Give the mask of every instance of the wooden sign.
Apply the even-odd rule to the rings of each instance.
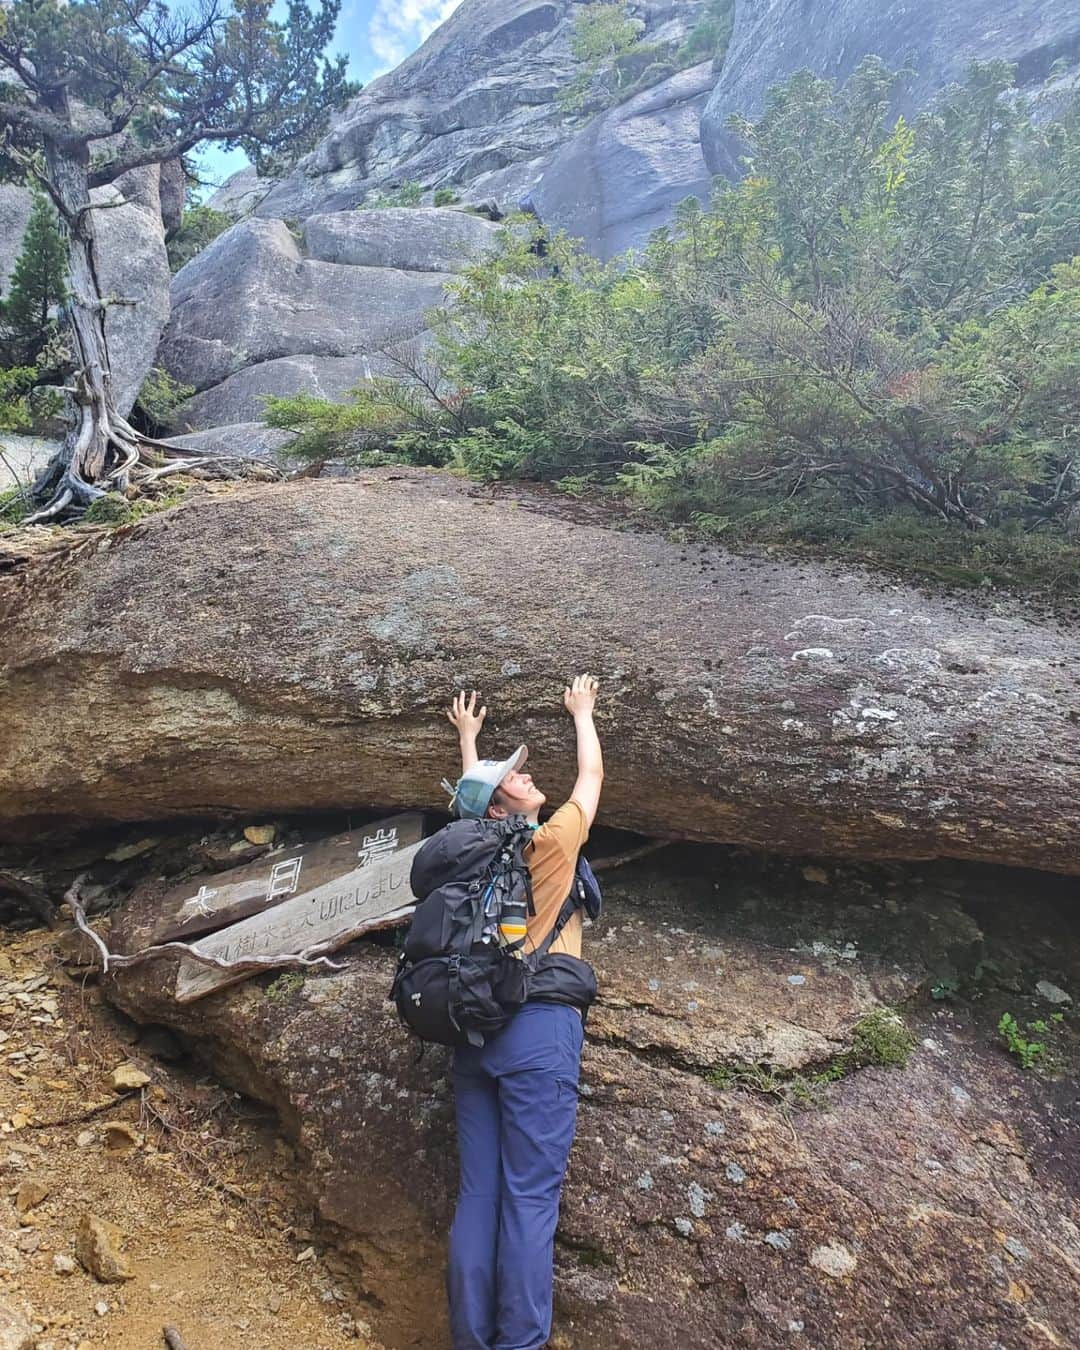
[[[307,894],[363,866],[383,859],[423,838],[425,830],[424,815],[418,811],[396,815],[309,845],[267,853],[255,861],[215,875],[197,877],[168,892],[161,901],[166,916],[153,930],[149,939],[153,944],[178,939],[184,941],[277,906],[292,897]]]
[[[318,944],[329,952],[365,932],[401,921],[411,913],[415,900],[408,882],[412,861],[422,841],[393,852],[379,861],[371,861],[308,892],[284,900],[272,907],[192,943],[194,950],[228,961],[242,961],[254,958],[295,956]],[[203,965],[185,958],[179,967],[175,993],[178,1002],[189,1003],[225,986],[252,977],[252,968],[234,971]]]

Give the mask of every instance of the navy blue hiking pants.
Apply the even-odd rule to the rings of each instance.
[[[485,1047],[457,1049],[453,1065],[460,1166],[459,1198],[451,1231],[447,1279],[454,1350],[538,1350],[547,1343],[551,1327],[554,1241],[561,1188],[575,1129],[583,1023],[577,1009],[562,1005],[529,1002]]]

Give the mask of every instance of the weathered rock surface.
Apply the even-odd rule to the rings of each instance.
[[[936,598],[847,569],[737,557],[624,530],[604,511],[579,511],[539,492],[494,496],[445,474],[395,468],[351,480],[300,482],[202,499],[146,521],[68,566],[30,563],[3,582],[0,603],[6,646],[0,689],[6,724],[0,747],[0,834],[72,820],[145,819],[233,808],[256,811],[442,805],[438,780],[453,768],[441,710],[453,688],[481,688],[493,709],[486,733],[492,747],[527,741],[538,780],[555,799],[572,783],[572,730],[559,701],[563,679],[583,668],[604,680],[601,732],[608,750],[605,821],[649,833],[869,858],[947,855],[1071,872],[1080,871],[1080,646],[1074,629],[1031,620],[1009,602],[977,611],[969,598]]]
[[[916,875],[874,876],[793,902],[790,882],[772,872],[750,885],[713,851],[699,848],[607,885],[606,916],[585,938],[600,975],[601,1000],[589,1018],[578,1126],[557,1241],[557,1332],[578,1350],[694,1350],[726,1345],[852,1347],[1067,1345],[1080,1308],[1075,1280],[1080,1245],[1070,1215],[1077,1160],[1070,1160],[1067,1086],[1057,1093],[1020,1071],[962,1009],[908,1012],[920,1041],[906,1069],[865,1068],[828,1087],[822,1106],[788,1115],[774,1068],[813,1070],[849,1047],[866,1010],[907,998],[943,963],[984,953],[984,934],[962,907]],[[226,1081],[275,1106],[300,1150],[318,1212],[353,1260],[387,1346],[446,1347],[442,1286],[444,1244],[455,1188],[452,1112],[444,1052],[431,1050],[420,1065],[386,1002],[394,955],[359,943],[341,972],[308,976],[299,988],[267,998],[268,976],[183,1008],[170,999],[172,961],[111,975],[108,995],[135,1018],[175,1025]],[[153,898],[145,892],[137,909],[118,914],[113,937],[134,948],[153,917]],[[1015,874],[994,898],[1037,916],[1029,880]],[[717,1087],[721,1073],[747,1075],[747,1090]],[[970,879],[975,896],[995,889],[985,877]]]
[[[688,95],[686,76],[676,77],[671,90],[650,101],[634,100],[634,113],[616,109],[583,131],[556,106],[556,94],[578,71],[569,40],[582,6],[562,0],[465,0],[421,48],[394,70],[369,85],[337,120],[321,144],[255,207],[259,215],[303,218],[315,212],[338,212],[407,181],[419,182],[426,191],[452,186],[466,201],[491,202],[504,211],[515,209],[546,173],[553,220],[578,235],[587,229],[612,251],[628,242],[643,244],[665,193],[668,204],[687,194],[681,186],[706,177],[698,143],[697,115],[706,91],[703,71],[690,81],[695,91]],[[643,43],[680,46],[701,10],[703,0],[630,0],[626,8],[644,23]],[[573,212],[574,174],[583,171],[608,193],[609,225],[600,229],[593,215],[578,218]],[[548,166],[552,153],[566,143],[570,158]],[[665,144],[671,152],[669,184],[659,157]],[[634,225],[635,201],[640,208],[641,221]]]
[[[250,421],[215,426],[203,431],[170,436],[170,443],[181,447],[219,455],[231,456],[240,455],[253,459],[273,460],[293,439],[292,433],[270,427],[259,421]]]
[[[497,229],[490,221],[460,211],[429,208],[388,208],[379,210],[342,212],[311,216],[304,222],[303,237],[308,257],[323,262],[421,272],[453,273],[480,259],[493,248]]]
[[[737,176],[740,145],[726,130],[726,119],[733,113],[754,117],[761,111],[767,89],[803,67],[842,82],[868,53],[881,56],[892,69],[902,68],[910,58],[915,74],[897,91],[896,110],[908,114],[922,109],[942,87],[963,77],[971,61],[1001,59],[1016,63],[1018,82],[1027,93],[1040,91],[1059,59],[1065,63],[1064,81],[1080,67],[1080,15],[1072,0],[959,0],[947,6],[928,0],[810,0],[795,12],[786,0],[736,0],[734,30],[723,69],[701,120],[701,136],[705,158],[713,172]]]
[[[175,378],[196,388],[197,394],[177,409],[172,420],[178,430],[197,430],[259,419],[264,409],[261,395],[303,392],[339,400],[366,377],[385,369],[384,348],[424,333],[429,310],[443,300],[446,279],[492,246],[494,225],[463,213],[431,210],[349,212],[309,218],[299,239],[283,221],[249,217],[223,233],[176,274],[172,289],[172,314],[158,358]]]
[[[699,136],[700,113],[715,81],[710,62],[679,73],[598,117],[555,152],[527,199],[543,222],[584,240],[589,251],[604,260],[643,243],[652,230],[671,222],[675,205],[691,194],[707,203],[712,183],[702,155]]]

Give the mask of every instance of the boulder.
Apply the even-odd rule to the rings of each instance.
[[[207,207],[238,219],[249,215],[275,185],[277,179],[260,177],[253,165],[230,176],[206,201]]]
[[[4,433],[0,437],[0,491],[19,485],[30,485],[63,443],[52,438]]]
[[[292,433],[266,426],[263,422],[250,421],[210,427],[202,431],[170,436],[170,444],[213,455],[240,456],[255,459],[274,461],[278,455],[293,439]]]
[[[1075,5],[1072,0],[962,0],[944,6],[933,0],[807,0],[795,16],[787,0],[736,0],[734,29],[722,71],[702,117],[701,136],[706,161],[713,172],[737,177],[742,146],[725,128],[730,114],[754,117],[762,110],[766,91],[801,68],[842,82],[868,53],[880,56],[891,68],[900,69],[910,61],[915,73],[896,90],[895,110],[910,116],[924,107],[945,85],[963,78],[971,61],[1001,59],[1015,63],[1021,89],[1039,94],[1057,61],[1064,60],[1067,73],[1055,75],[1058,85],[1074,76],[1080,65]]]
[[[442,300],[445,275],[434,271],[410,272],[389,267],[348,266],[305,257],[297,240],[282,220],[248,218],[231,227],[191,260],[175,276],[172,289],[172,315],[161,344],[159,359],[175,378],[202,391],[251,366],[285,357],[356,357],[375,353],[391,342],[414,336],[425,328],[425,312]],[[217,408],[213,422],[249,420],[251,414]]]
[[[651,835],[737,842],[785,851],[865,857],[953,857],[1080,872],[1080,642],[1075,628],[1033,616],[1020,602],[930,595],[847,566],[737,556],[622,527],[622,518],[520,487],[494,494],[443,473],[395,468],[348,479],[243,488],[161,513],[81,554],[78,567],[29,562],[0,581],[5,657],[0,673],[0,835],[85,821],[144,820],[233,809],[271,819],[279,812],[345,807],[428,807],[446,802],[437,782],[455,766],[442,711],[453,689],[480,688],[493,709],[485,740],[492,749],[528,742],[537,779],[555,801],[573,784],[572,727],[561,706],[562,683],[578,669],[597,672],[604,685],[600,727],[607,754],[604,820]]]
[[[675,204],[694,194],[707,204],[712,183],[702,155],[699,132],[700,113],[714,81],[710,62],[681,72],[594,119],[583,131],[557,149],[528,200],[542,221],[583,239],[589,251],[603,260],[645,243],[651,231],[672,221]]]
[[[1062,1112],[1068,1108],[992,1045],[992,1017],[973,1028],[965,1014],[910,1008],[915,1050],[906,1067],[842,1069],[843,1061],[893,1002],[909,1000],[948,953],[1002,954],[954,897],[1022,909],[1028,923],[1043,923],[1029,877],[992,882],[983,868],[963,882],[893,870],[837,879],[823,902],[782,870],[749,874],[711,849],[694,849],[643,870],[624,869],[606,888],[606,918],[586,932],[586,954],[597,966],[602,994],[588,1021],[577,1129],[556,1240],[556,1339],[579,1350],[705,1350],[717,1346],[1067,1345],[1080,1308],[1076,1284],[1060,1275],[1079,1259]],[[346,1255],[386,1342],[445,1350],[443,1258],[456,1181],[448,1055],[434,1046],[420,1062],[387,1002],[394,952],[359,943],[339,972],[312,974],[267,997],[268,976],[183,1007],[172,1000],[173,959],[114,972],[106,995],[133,1017],[176,1026],[224,1081],[274,1106],[299,1152],[324,1244]],[[123,946],[136,946],[153,904],[117,915]],[[798,1092],[818,1102],[798,1110]]]
[[[308,217],[303,226],[303,238],[308,258],[324,262],[357,266],[400,269],[414,272],[453,273],[478,260],[493,249],[498,228],[486,219],[460,211],[442,208],[389,208],[377,210],[338,212]]]
[[[111,305],[106,313],[106,335],[110,355],[114,401],[121,414],[129,412],[154,361],[154,354],[169,316],[171,274],[167,256],[158,185],[160,166],[151,165],[132,171],[109,186],[91,191],[92,201],[104,203],[128,199],[129,205],[100,211],[94,219],[99,241],[98,256],[99,279],[103,295],[135,300],[134,305]]]
[[[245,367],[180,404],[170,415],[170,424],[178,430],[200,434],[213,434],[217,428],[238,423],[252,428],[265,411],[265,396],[306,393],[336,401],[344,400],[350,391],[374,374],[390,373],[394,368],[381,353],[361,353],[350,356],[295,355],[268,360]],[[257,430],[240,432],[233,453],[246,454],[254,436],[262,445],[288,435],[260,424]],[[426,334],[420,334],[406,345],[424,344],[428,340]],[[213,438],[221,444],[221,435]]]

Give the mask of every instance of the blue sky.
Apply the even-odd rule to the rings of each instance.
[[[331,54],[345,53],[349,58],[350,77],[365,84],[379,74],[393,67],[420,44],[458,5],[459,0],[343,0],[335,38],[330,48]],[[242,152],[226,152],[212,145],[198,156],[202,175],[217,184],[248,163]],[[274,11],[276,17],[284,17],[287,7],[279,2]],[[182,0],[170,0],[175,9],[186,8]]]

